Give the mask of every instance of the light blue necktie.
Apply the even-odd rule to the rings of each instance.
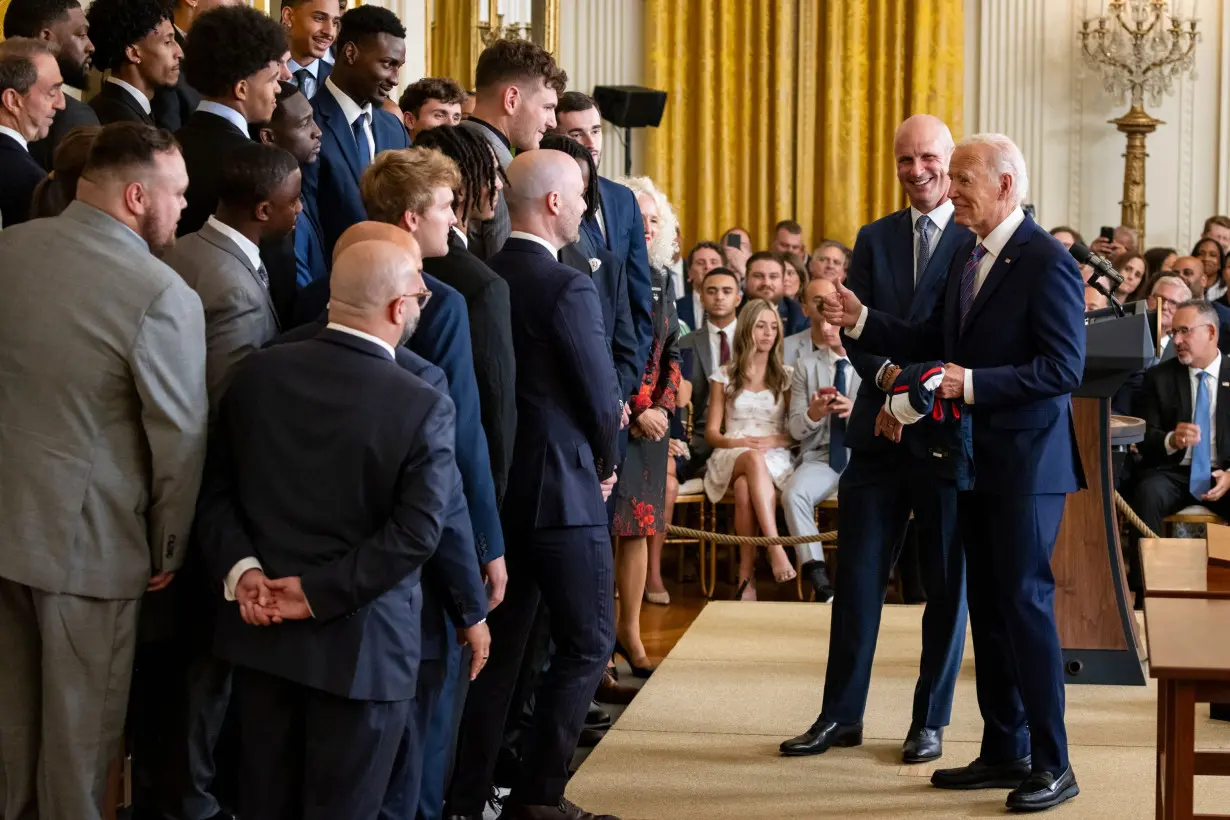
[[[1200,429],[1200,440],[1192,447],[1189,489],[1192,495],[1198,500],[1211,489],[1211,443],[1210,439],[1211,425],[1210,400],[1208,384],[1208,373],[1202,370],[1198,375],[1198,383],[1193,417],[1193,421]]]
[[[927,215],[921,215],[916,224],[916,232],[918,236],[918,244],[916,258],[915,283],[922,278],[931,257],[930,238],[934,225]]]

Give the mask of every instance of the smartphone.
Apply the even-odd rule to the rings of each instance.
[[[837,389],[833,385],[819,388],[818,392],[830,401],[834,400],[837,396]]]
[[[1108,226],[1102,226],[1100,232],[1100,237],[1108,242],[1113,242],[1115,230],[1114,227]]]
[[[727,236],[726,241],[726,245],[735,249],[741,248],[741,235],[732,233]]]

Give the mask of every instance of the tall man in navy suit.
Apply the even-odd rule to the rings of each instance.
[[[940,397],[963,401],[964,433],[972,438],[973,481],[959,487],[957,509],[968,574],[968,603],[977,667],[977,690],[984,728],[980,757],[968,766],[934,772],[932,784],[942,789],[1009,788],[1008,808],[1019,810],[1047,809],[1074,797],[1079,790],[1068,759],[1064,712],[1064,669],[1054,614],[1054,582],[1050,562],[1067,495],[1085,485],[1074,435],[1070,394],[1081,382],[1085,351],[1083,285],[1078,266],[1062,246],[1019,207],[1028,188],[1024,157],[1007,136],[977,135],[956,148],[949,167],[955,220],[975,232],[954,254],[944,300],[927,319],[910,321],[864,307],[857,294],[843,287],[826,299],[825,318],[844,327],[869,352],[921,361],[945,360]],[[889,366],[880,385],[896,378],[897,368]]]
[[[881,370],[890,362],[848,343],[848,356],[861,380],[858,398],[846,424],[845,439],[851,455],[839,483],[842,535],[839,558],[842,579],[836,590],[821,716],[802,738],[783,744],[783,754],[819,754],[831,747],[859,744],[885,592],[892,567],[899,554],[912,512],[925,562],[924,578],[928,601],[923,620],[922,654],[908,734],[903,749],[904,763],[921,763],[941,756],[943,727],[948,724],[965,641],[964,560],[957,535],[955,484],[934,477],[918,429],[901,429],[883,409],[885,393],[876,383]],[[903,320],[922,321],[940,304],[956,249],[971,238],[969,230],[952,221],[953,205],[948,196],[948,163],[954,147],[949,128],[937,118],[918,114],[900,125],[894,141],[898,178],[911,205],[860,228],[846,285],[866,304]],[[823,572],[823,565],[803,564],[802,573],[811,580]]]
[[[602,309],[592,279],[555,259],[559,248],[578,239],[580,218],[585,209],[584,185],[576,162],[559,151],[530,151],[510,163],[507,199],[513,230],[502,251],[490,259],[489,266],[509,282],[517,368],[518,429],[503,519],[512,543],[509,589],[504,604],[491,615],[493,660],[472,687],[463,715],[457,760],[445,815],[480,818],[489,791],[504,721],[526,641],[539,600],[546,603],[556,650],[537,696],[534,725],[527,740],[521,772],[502,815],[507,820],[543,820],[593,818],[563,797],[571,761],[590,700],[600,681],[613,646],[613,570],[604,500],[613,489],[616,440],[621,421],[620,390],[603,331]]]
[[[426,293],[417,274],[420,261],[390,242],[354,245],[338,262],[330,325],[314,339],[260,351],[241,364],[220,408],[196,532],[214,578],[237,606],[225,609],[218,629],[217,652],[236,666],[236,694],[243,705],[241,811],[248,817],[376,818],[414,697],[420,650],[420,568],[437,551],[449,502],[461,489],[453,454],[454,415],[448,398],[396,365],[394,347],[412,334]]]
[[[332,71],[332,64],[323,59],[334,43],[341,19],[341,11],[338,0],[283,0],[281,14],[282,25],[287,29],[291,58],[286,64],[293,84],[310,100],[314,97]]]
[[[606,247],[625,268],[632,314],[637,333],[639,366],[642,370],[648,358],[653,338],[653,304],[649,264],[643,223],[636,197],[628,187],[600,175],[598,182],[599,200],[597,211],[583,220],[582,227],[594,245]],[[593,98],[581,92],[572,91],[562,94],[556,112],[557,124],[554,130],[577,140],[590,150],[596,166],[600,164],[603,146],[601,115]]]
[[[321,224],[326,254],[332,255],[334,244],[345,229],[367,218],[358,186],[362,173],[382,150],[409,148],[409,138],[400,120],[380,107],[396,85],[398,73],[405,60],[405,29],[394,13],[372,4],[351,9],[342,18],[342,28],[337,40],[337,58],[332,72],[312,101],[316,120],[322,131],[322,147],[315,173],[305,177],[305,195]]]

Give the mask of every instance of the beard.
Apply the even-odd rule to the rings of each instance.
[[[413,335],[419,322],[420,316],[417,316],[407,322],[403,328],[399,340],[397,347],[405,346]]]
[[[173,224],[168,228],[152,217],[146,215],[138,224],[138,233],[149,245],[150,253],[156,258],[162,259],[174,246],[176,239],[176,224]]]
[[[76,64],[62,54],[57,56],[58,65],[64,84],[79,89],[86,89],[89,84],[88,74],[84,64]]]

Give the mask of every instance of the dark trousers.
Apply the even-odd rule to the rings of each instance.
[[[449,668],[448,656],[441,658],[424,659],[420,662],[414,702],[408,712],[407,729],[399,744],[390,777],[388,792],[379,813],[380,820],[410,820],[416,816],[422,797],[429,764],[436,768],[440,764],[439,753],[433,760],[428,736],[432,722],[437,715],[452,704],[444,699],[443,694]],[[443,798],[440,794],[435,816],[440,816]]]
[[[969,617],[977,665],[976,690],[984,727],[980,757],[991,764],[1032,756],[1033,771],[1059,774],[1069,765],[1064,720],[1065,697],[1062,655],[1054,613],[1054,582],[1050,561],[1064,509],[1065,494],[1003,495],[971,491],[959,493],[958,512],[967,565]]]
[[[613,648],[613,568],[608,531],[603,526],[530,531],[522,535],[510,535],[508,557],[509,582],[504,602],[488,618],[493,643],[487,667],[471,685],[460,727],[457,755],[447,800],[448,814],[481,814],[488,795],[505,722],[522,659],[540,599],[548,610],[554,656],[537,692],[533,728],[525,739],[521,774],[512,791],[513,802],[529,805],[556,805],[563,794],[571,761],[587,710]]]
[[[1168,465],[1139,471],[1133,493],[1133,507],[1143,520],[1155,533],[1162,534],[1165,518],[1190,505],[1200,504],[1223,518],[1230,518],[1230,494],[1215,501],[1198,500],[1189,492],[1190,466]],[[1126,557],[1128,565],[1129,584],[1133,590],[1139,592],[1143,587],[1140,571],[1139,538],[1135,536],[1130,540],[1129,553]]]
[[[247,820],[374,820],[378,816],[402,737],[407,729],[412,700],[381,702],[347,699],[241,666],[234,671],[234,690],[243,715],[240,790],[240,816]]]
[[[957,494],[954,484],[929,477],[920,470],[913,475],[899,471],[881,481],[847,480],[847,475],[859,476],[857,468],[843,475],[839,489],[841,534],[822,712],[826,718],[845,725],[861,722],[865,710],[884,599],[892,566],[899,552],[912,508],[919,538],[922,584],[927,596],[922,625],[922,654],[912,709],[912,726],[939,728],[949,724],[953,694],[964,650],[966,617],[964,560],[957,525]]]

